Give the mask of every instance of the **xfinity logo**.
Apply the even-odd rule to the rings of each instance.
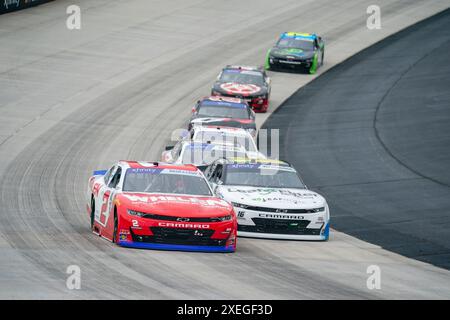
[[[161,222],[157,225],[161,227],[181,228],[202,229],[209,229],[211,225],[207,224],[202,224],[184,223],[179,223],[165,222]]]

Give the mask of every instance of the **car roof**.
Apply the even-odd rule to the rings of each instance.
[[[303,38],[313,40],[317,38],[317,36],[318,35],[309,33],[291,32],[283,32],[285,33],[281,34],[280,38],[297,38],[299,39]]]
[[[126,160],[123,160],[119,161],[119,165],[121,165],[127,168],[136,169],[156,168],[167,169],[177,170],[184,171],[198,171],[198,168],[193,165],[187,164],[174,164],[156,161],[152,162],[148,161],[140,161]]]
[[[230,133],[232,134],[246,136],[251,134],[244,128],[232,127],[221,126],[205,125],[199,125],[197,126],[193,126],[192,130],[196,132],[219,132]]]
[[[257,71],[262,73],[263,72],[263,68],[262,67],[254,66],[250,66],[232,65],[227,65],[227,66],[222,69],[225,70],[235,70],[252,71]]]
[[[209,105],[227,105],[231,106],[236,105],[234,106],[243,105],[248,105],[246,101],[243,99],[233,97],[213,96],[207,96],[209,97],[205,97],[199,101],[201,104],[205,104],[205,102]]]

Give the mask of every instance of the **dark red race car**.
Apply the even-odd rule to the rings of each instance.
[[[96,234],[119,245],[127,247],[189,251],[234,252],[236,248],[237,220],[232,206],[222,199],[215,197],[208,183],[200,170],[192,165],[177,165],[153,162],[120,161],[108,170],[96,171],[89,180],[87,209],[90,217],[92,231]]]
[[[269,106],[269,101],[271,89],[271,81],[263,67],[237,66],[227,65],[219,74],[216,81],[213,86],[211,92],[212,95],[216,95],[240,98],[245,99],[251,108],[256,112],[266,112]]]

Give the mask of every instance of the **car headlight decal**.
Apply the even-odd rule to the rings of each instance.
[[[226,216],[218,217],[218,220],[221,221],[228,221],[232,219],[232,215],[228,215]]]
[[[248,208],[248,205],[240,204],[241,203],[232,202],[232,205],[235,207],[241,208],[245,209]]]
[[[128,209],[128,211],[127,209],[128,214],[135,216],[142,217],[146,215],[146,213],[138,211]]]

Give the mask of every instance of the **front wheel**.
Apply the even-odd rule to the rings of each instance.
[[[94,228],[95,209],[95,199],[93,195],[91,197],[91,206],[90,221],[90,225],[92,231]]]
[[[118,241],[117,237],[118,223],[118,219],[116,209],[114,211],[114,223],[113,238],[112,236],[113,243],[117,243]]]
[[[314,56],[312,63],[309,69],[309,73],[311,74],[315,74],[317,70],[318,64],[318,54],[317,52]]]

